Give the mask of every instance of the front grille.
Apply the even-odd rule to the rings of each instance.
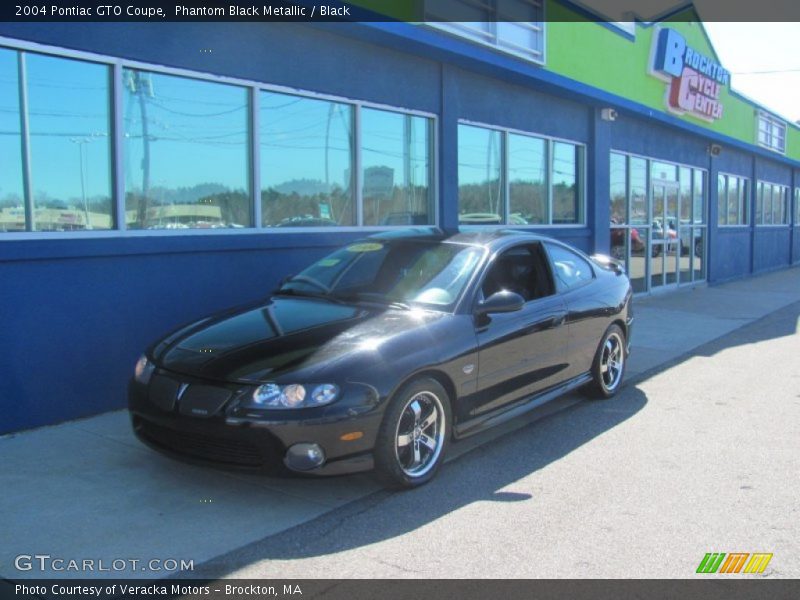
[[[264,457],[256,446],[246,441],[214,436],[193,432],[181,431],[161,426],[141,418],[137,418],[134,425],[136,432],[146,441],[167,451],[193,458],[229,465],[236,465],[252,467],[261,467],[264,463]]]

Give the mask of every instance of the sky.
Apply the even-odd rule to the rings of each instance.
[[[774,23],[705,22],[704,25],[722,65],[731,72],[731,87],[746,96],[793,122],[800,120],[800,22]]]

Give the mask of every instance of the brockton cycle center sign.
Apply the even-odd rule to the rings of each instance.
[[[721,90],[730,84],[730,72],[713,59],[693,48],[678,31],[670,28],[660,28],[654,33],[650,74],[668,83],[666,94],[666,104],[669,111],[678,114],[690,114],[705,121],[714,122],[722,117],[724,108],[720,98]]]

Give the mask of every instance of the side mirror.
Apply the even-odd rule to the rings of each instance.
[[[524,297],[514,292],[506,290],[501,290],[493,294],[478,305],[475,313],[480,316],[499,313],[505,313],[518,311],[522,309],[525,303]]]

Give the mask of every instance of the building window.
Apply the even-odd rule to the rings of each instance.
[[[134,69],[123,69],[125,208],[126,224],[128,229],[169,229],[251,227],[249,156],[249,102],[246,88]]]
[[[758,181],[757,188],[755,221],[756,225],[785,225],[789,224],[791,215],[789,204],[789,188],[786,186],[762,181]]]
[[[749,187],[747,178],[721,173],[718,176],[718,224],[722,226],[739,226],[748,224],[749,200]]]
[[[0,111],[0,129],[3,133],[0,137],[0,196],[0,232],[19,231],[26,231],[26,209],[22,159],[22,142],[20,120],[18,77],[18,53],[10,50],[0,49],[0,94],[5,110]]]
[[[477,2],[470,0],[453,0],[443,3],[427,0],[426,5],[426,17],[428,25],[449,33],[541,64],[545,63],[545,27],[543,2],[539,0],[506,0],[497,3],[489,2]]]
[[[435,117],[357,101],[347,102],[299,92],[283,93],[266,84],[219,80],[202,74],[186,75],[158,67],[144,69],[92,55],[84,59],[43,54],[0,47],[0,96],[4,100],[0,123],[0,232],[119,230],[207,230],[273,227],[369,226],[403,226],[435,223]],[[112,127],[112,114],[122,123],[118,130]]]
[[[573,143],[460,123],[458,131],[459,222],[463,224],[559,225],[576,225],[584,223],[583,206],[583,172],[584,146]]]
[[[433,222],[432,215],[431,120],[422,117],[383,110],[364,108],[361,113],[361,189],[364,225],[406,225],[429,224]]]
[[[0,84],[6,110],[0,113],[2,165],[0,169],[0,231],[55,231],[106,230],[114,227],[111,185],[110,67],[104,65],[31,53],[2,50],[0,54]]]
[[[800,226],[800,187],[794,189],[794,226]]]
[[[611,151],[609,179],[610,255],[624,263],[634,292],[646,292],[655,286],[670,283],[686,283],[704,280],[706,276],[705,250],[707,189],[705,172],[685,165],[676,165]]]
[[[260,91],[260,157],[262,225],[268,227],[355,225],[357,221],[355,195],[353,183],[355,150],[354,146],[353,107],[347,104]]]
[[[757,112],[757,128],[758,144],[764,147],[781,153],[785,153],[786,132],[786,123],[779,119],[773,116],[763,112]]]

